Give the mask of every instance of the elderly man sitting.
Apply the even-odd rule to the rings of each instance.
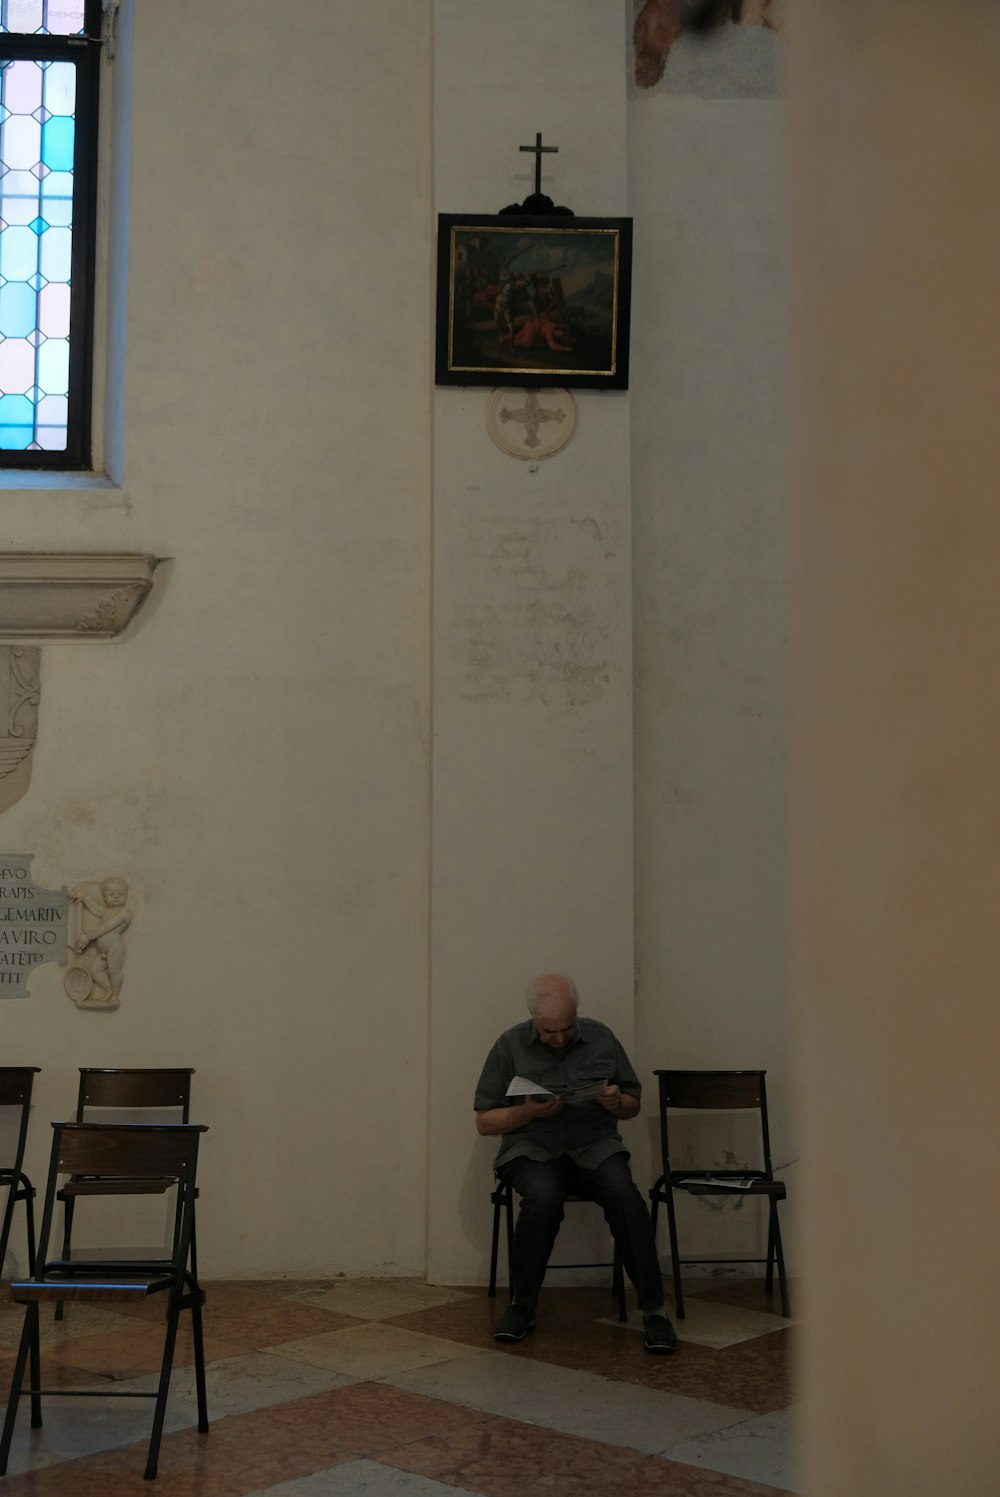
[[[629,1170],[627,1151],[618,1131],[618,1121],[634,1118],[640,1110],[641,1085],[622,1046],[607,1025],[577,1015],[578,995],[572,980],[558,973],[535,978],[526,994],[530,1018],[502,1034],[488,1055],[475,1093],[476,1124],[479,1134],[502,1138],[494,1166],[499,1179],[513,1187],[521,1201],[514,1237],[512,1300],[495,1327],[497,1341],[521,1341],[534,1324],[538,1297],[568,1195],[573,1194],[600,1204],[636,1291],[649,1352],[674,1353],[678,1339],[665,1311],[661,1276],[649,1215]],[[523,1082],[536,1087],[535,1095],[519,1088]]]

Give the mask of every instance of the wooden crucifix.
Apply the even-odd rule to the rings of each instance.
[[[536,195],[541,194],[541,154],[546,153],[558,153],[559,147],[546,146],[542,145],[542,133],[537,131],[535,145],[523,145],[518,148],[522,152],[529,152],[535,154],[535,183],[534,190]]]

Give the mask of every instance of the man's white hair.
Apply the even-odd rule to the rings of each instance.
[[[526,991],[526,1001],[529,1012],[533,1017],[562,1002],[567,991],[572,1001],[574,1010],[578,1009],[579,997],[575,983],[570,977],[559,973],[550,973],[533,978]]]

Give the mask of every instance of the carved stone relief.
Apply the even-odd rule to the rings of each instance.
[[[30,782],[31,765],[37,732],[40,691],[40,650],[36,647],[17,645],[0,645],[0,811],[6,810],[24,795]]]
[[[70,907],[70,929],[68,945],[74,956],[69,962],[64,978],[64,988],[70,998],[81,1008],[116,1009],[120,1004],[125,953],[125,935],[133,918],[127,906],[128,884],[121,876],[110,876],[101,881],[87,881],[77,884],[69,891]]]
[[[538,461],[552,456],[566,446],[573,434],[576,423],[576,405],[568,390],[560,388],[547,389],[541,392],[525,389],[521,397],[511,389],[497,388],[488,399],[485,419],[489,434],[498,447],[511,456],[524,460]]]

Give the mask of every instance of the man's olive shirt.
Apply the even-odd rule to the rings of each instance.
[[[522,1104],[523,1097],[507,1097],[507,1087],[515,1076],[523,1077],[557,1093],[598,1081],[616,1083],[623,1092],[640,1099],[642,1087],[621,1044],[606,1025],[588,1018],[576,1019],[577,1037],[562,1049],[553,1049],[543,1044],[531,1019],[509,1029],[497,1040],[485,1062],[475,1095],[475,1111]],[[582,1168],[594,1169],[614,1153],[628,1152],[619,1134],[615,1117],[594,1100],[569,1104],[552,1116],[535,1119],[501,1137],[494,1168],[520,1156],[543,1162],[567,1153]]]

